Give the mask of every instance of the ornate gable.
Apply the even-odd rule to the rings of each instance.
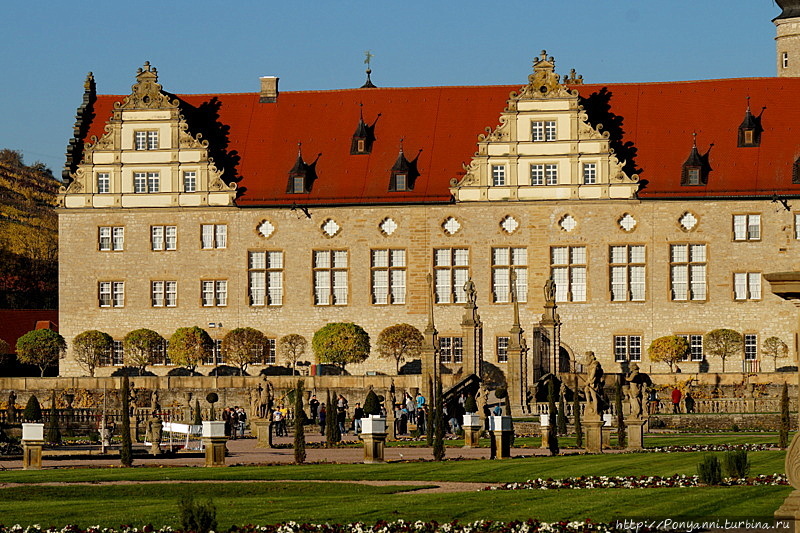
[[[60,204],[68,208],[105,208],[190,206],[211,205],[233,205],[236,193],[236,184],[226,184],[222,179],[222,169],[217,168],[209,154],[209,142],[199,133],[193,133],[182,112],[180,100],[162,91],[156,69],[147,62],[137,72],[131,94],[115,104],[111,117],[104,127],[104,134],[98,139],[95,135],[84,146],[81,160],[70,175],[71,183],[60,190]]]
[[[457,201],[559,200],[564,199],[623,199],[634,198],[638,189],[638,176],[624,172],[625,162],[618,159],[610,145],[608,132],[603,131],[602,124],[593,125],[580,103],[578,92],[561,83],[559,75],[555,73],[555,60],[544,51],[534,60],[533,73],[528,76],[528,84],[510,95],[497,127],[478,136],[478,149],[470,162],[464,166],[466,174],[461,180],[453,180],[451,190]],[[583,81],[573,73],[570,79]]]

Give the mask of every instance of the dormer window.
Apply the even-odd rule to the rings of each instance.
[[[363,139],[358,139],[357,142],[357,151],[360,153],[364,153],[366,150],[366,141]]]
[[[395,191],[403,191],[407,190],[407,174],[399,173],[394,175],[395,187]]]
[[[310,164],[305,163],[302,156],[300,145],[298,145],[298,153],[296,161],[289,173],[289,178],[286,191],[289,194],[304,194],[310,192],[313,182],[317,178],[315,169],[316,165],[316,161]]]
[[[372,146],[375,140],[374,130],[377,122],[377,117],[373,125],[367,125],[364,121],[362,112],[357,127],[352,137],[350,155],[370,154],[372,150]]]
[[[292,193],[299,194],[306,192],[305,187],[305,178],[301,176],[294,176],[292,182]]]
[[[748,103],[744,119],[743,120],[739,127],[738,134],[738,147],[756,147],[760,146],[760,139],[762,130],[761,123],[761,117],[752,115],[749,103],[749,96],[748,99]]]
[[[391,170],[389,186],[389,191],[409,191],[413,190],[414,182],[419,174],[416,168],[416,158],[412,161],[406,160],[402,147],[396,161]]]
[[[708,180],[708,175],[711,169],[708,159],[710,150],[702,155],[698,152],[696,144],[696,133],[695,136],[695,141],[689,156],[682,166],[681,186],[697,186],[706,185]]]

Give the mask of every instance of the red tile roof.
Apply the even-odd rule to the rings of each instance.
[[[281,93],[276,103],[259,103],[259,94],[178,95],[193,107],[216,98],[219,102],[219,122],[230,127],[228,148],[241,158],[236,171],[245,190],[236,203],[240,205],[395,203],[450,202],[449,180],[463,176],[462,164],[469,161],[476,149],[477,135],[497,125],[509,93],[520,89],[520,85],[504,86],[357,89]],[[792,184],[792,164],[800,155],[800,105],[800,78],[755,78],[684,82],[584,85],[575,87],[585,98],[606,88],[612,113],[622,118],[623,142],[632,142],[638,151],[634,161],[647,185],[639,194],[643,198],[773,195],[800,195],[800,185]],[[701,154],[711,148],[709,159],[712,168],[705,186],[680,186],[681,166],[691,151],[694,131]],[[401,138],[406,156],[411,160],[419,153],[418,169],[420,173],[413,191],[388,192],[390,170],[397,158]],[[288,174],[296,159],[299,142],[305,162],[312,163],[321,153],[316,169],[318,177],[309,194],[286,194]],[[738,128],[745,114],[748,95],[753,114],[760,115],[763,106],[761,147],[737,148]],[[371,155],[350,155],[351,138],[358,124],[360,108],[368,125],[378,119]],[[94,108],[96,117],[87,136],[100,135],[114,103],[122,96],[100,96]]]
[[[57,332],[58,314],[58,310],[31,310],[9,309],[0,309],[0,338],[8,343],[14,352],[18,338],[35,329],[41,329],[39,322],[43,322],[42,326],[53,325],[45,329],[55,329]]]

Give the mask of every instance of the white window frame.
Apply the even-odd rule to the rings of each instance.
[[[177,307],[177,281],[171,280],[157,280],[155,281],[151,281],[151,307]]]
[[[124,251],[124,226],[100,226],[98,229],[98,251]]]
[[[284,254],[281,250],[256,250],[248,252],[248,291],[250,305],[255,307],[266,306],[281,306],[283,302]]]
[[[508,349],[510,341],[510,337],[506,336],[496,336],[496,359],[497,363],[508,363]]]
[[[435,248],[433,252],[434,282],[435,303],[443,304],[456,303],[466,303],[466,293],[463,288],[469,277],[469,248]]]
[[[201,280],[201,306],[206,307],[223,307],[227,306],[227,292],[228,294],[227,280]]]
[[[151,226],[151,251],[175,251],[177,248],[177,226],[171,225],[160,225],[156,226]]]
[[[737,301],[746,301],[751,300],[756,301],[762,299],[762,289],[761,278],[762,276],[760,272],[733,272],[733,298]]]
[[[201,249],[205,250],[218,249],[225,249],[227,246],[227,224],[202,224],[200,233],[201,239]]]
[[[641,362],[642,352],[642,335],[615,335],[613,338],[613,347],[615,362]]]
[[[528,280],[528,249],[524,247],[493,247],[491,251],[492,271],[492,294],[494,303],[510,303],[510,277],[512,269],[516,275],[516,291],[517,301],[523,303],[527,302]]]
[[[506,186],[506,165],[501,164],[499,165],[491,165],[492,182],[492,186]]]
[[[440,362],[443,363],[463,363],[463,337],[440,337],[439,340]]]
[[[646,247],[643,243],[633,245],[609,245],[609,264],[610,298],[611,302],[628,301],[640,302],[646,300]]]
[[[158,130],[136,130],[134,133],[134,147],[136,151],[147,150],[155,150],[159,149],[159,139]]]
[[[672,301],[706,301],[708,297],[707,284],[707,245],[700,243],[672,243],[670,247],[670,289]]]
[[[535,186],[543,186],[545,183],[545,164],[530,164],[530,185]]]
[[[139,194],[143,194],[156,193],[160,192],[160,172],[142,172],[138,171],[134,173],[134,193]]]
[[[100,281],[98,284],[98,303],[100,308],[119,308],[124,307],[124,281]]]
[[[582,166],[583,184],[597,184],[597,163],[583,163]]]
[[[758,360],[758,334],[744,334],[743,336],[744,344],[743,342],[744,356],[743,354],[744,361],[754,361]]]
[[[197,191],[197,171],[183,171],[183,188],[184,192],[188,193],[192,193]]]
[[[586,246],[553,246],[550,250],[551,276],[556,284],[556,302],[577,302],[582,303],[587,301],[588,288],[587,269],[588,259]]]
[[[733,241],[761,241],[761,214],[735,214],[732,219],[733,227]]]
[[[335,249],[337,250],[312,250],[312,268],[314,299],[314,306],[343,306],[348,304],[349,266],[349,254],[347,250]]]
[[[406,303],[407,261],[406,249],[372,249],[370,253],[371,275],[371,300],[374,305],[402,305]]]
[[[705,358],[703,347],[703,335],[699,334],[678,334],[677,336],[686,339],[689,345],[689,350],[681,359],[681,361],[702,362]]]
[[[106,172],[98,172],[96,175],[97,190],[95,191],[99,194],[105,194],[110,193],[110,173]]]

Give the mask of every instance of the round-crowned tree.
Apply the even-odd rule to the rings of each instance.
[[[337,365],[344,371],[347,364],[360,363],[368,358],[370,351],[370,337],[362,327],[352,323],[329,323],[314,334],[312,345],[315,355],[321,363],[329,363]]]
[[[297,334],[290,334],[280,338],[278,342],[278,350],[284,360],[291,365],[293,376],[295,373],[296,362],[304,355],[308,344],[307,339],[301,335]]]
[[[66,351],[66,343],[63,337],[55,331],[48,329],[39,329],[28,332],[17,340],[16,348],[17,356],[20,362],[35,365],[39,367],[43,378],[46,369],[51,366],[57,363],[59,358]]]
[[[399,373],[400,364],[405,359],[418,357],[421,353],[424,340],[422,333],[415,327],[405,323],[401,323],[386,328],[379,334],[376,345],[377,350],[380,357],[394,360],[396,364],[396,373]]]
[[[88,330],[79,334],[73,339],[72,344],[75,360],[89,372],[90,376],[94,377],[95,368],[101,364],[103,359],[108,356],[113,346],[113,340],[111,336],[106,333],[96,330]]]
[[[719,357],[722,361],[722,372],[725,373],[725,360],[731,356],[741,352],[744,344],[742,335],[736,331],[730,329],[722,328],[711,331],[703,337],[704,350],[709,354]]]
[[[667,363],[672,373],[676,363],[683,358],[689,349],[689,342],[683,337],[672,335],[657,338],[653,341],[648,349],[648,353],[651,360],[655,362],[662,362]]]
[[[254,363],[262,359],[266,342],[266,338],[262,332],[253,328],[246,327],[232,329],[223,337],[222,344],[222,348],[228,363],[235,365],[239,368],[240,375],[244,375],[247,365]]]
[[[212,354],[213,346],[213,341],[206,331],[196,326],[178,328],[170,338],[167,350],[168,355],[170,359],[174,364],[188,368],[190,371],[194,371],[195,367]]]
[[[774,368],[777,368],[777,359],[787,357],[789,351],[786,343],[776,336],[771,336],[764,340],[762,347],[762,354],[768,357],[772,357],[774,362]]]
[[[141,328],[130,332],[123,338],[124,359],[127,366],[138,368],[141,375],[144,371],[146,366],[154,364],[156,360],[156,353],[163,347],[165,340],[161,335],[154,331],[146,328]]]

